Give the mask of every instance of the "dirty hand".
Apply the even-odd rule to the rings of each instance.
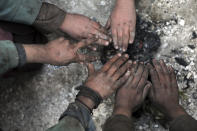
[[[49,59],[48,62],[49,64],[58,65],[64,65],[68,64],[72,62],[89,62],[97,60],[98,58],[91,56],[80,54],[78,53],[78,49],[79,49],[86,46],[90,45],[95,40],[86,40],[79,42],[75,44],[71,44],[68,40],[63,39],[65,38],[60,38],[58,39],[57,39],[48,43],[45,48]]]
[[[115,105],[113,114],[121,114],[126,116],[131,117],[132,112],[134,112],[142,104],[146,97],[148,93],[151,86],[151,84],[149,83],[147,83],[148,73],[148,69],[143,64],[139,64],[136,62],[135,61],[132,65],[131,71],[131,75],[125,84],[117,91]]]
[[[185,112],[183,108],[179,105],[179,100],[178,87],[176,79],[176,76],[172,67],[167,67],[163,60],[157,61],[158,60],[153,60],[153,62],[154,68],[150,63],[148,66],[150,71],[151,79],[153,85],[150,91],[149,96],[154,106],[155,106],[170,120],[172,120],[181,115],[185,114]]]
[[[117,89],[128,79],[129,75],[129,74],[128,70],[131,65],[132,62],[131,61],[127,61],[128,59],[128,55],[125,55],[117,54],[106,63],[100,70],[95,72],[93,66],[91,65],[89,65],[89,70],[90,74],[89,77],[86,82],[85,85],[90,88],[96,92],[100,94],[100,96],[104,99],[111,95]]]
[[[135,4],[134,0],[116,0],[116,4],[109,19],[107,23],[106,28],[111,30],[111,32],[115,48],[125,52],[127,50],[128,44],[128,43],[132,44],[134,40],[135,34],[136,17]]]
[[[74,38],[79,40],[82,39],[87,39],[98,38],[98,42],[97,40],[96,43],[107,46],[111,40],[111,39],[107,34],[106,30],[98,23],[92,20],[85,16],[77,14],[73,14],[67,13],[67,14],[62,25],[61,25],[60,29],[68,34]]]

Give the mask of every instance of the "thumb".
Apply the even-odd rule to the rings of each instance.
[[[83,40],[77,43],[77,44],[75,48],[77,50],[80,48],[87,46],[97,41],[99,39],[94,38],[93,39],[89,39]]]
[[[148,95],[150,90],[152,86],[151,82],[147,82],[147,83],[144,88],[143,93],[143,100],[145,100],[147,96]]]

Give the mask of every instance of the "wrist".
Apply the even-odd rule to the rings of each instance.
[[[184,107],[181,107],[179,104],[179,106],[172,108],[170,112],[169,110],[169,115],[168,116],[170,121],[174,120],[175,119],[180,116],[185,115],[187,115],[186,111],[182,108]]]
[[[85,86],[89,88],[101,96],[102,99],[106,98],[105,97],[102,92],[103,91],[100,91],[96,88],[94,87],[96,86],[88,83],[85,83]]]
[[[121,4],[121,2],[124,6],[125,5],[125,1],[128,2],[136,3],[135,2],[135,0],[117,0],[116,3],[117,4]]]
[[[91,113],[94,108],[95,106],[94,100],[93,102],[90,98],[83,96],[78,96],[77,99],[78,100],[84,104],[84,105],[88,107],[88,109],[90,109]]]
[[[71,13],[67,13],[65,16],[65,17],[60,27],[61,30],[65,32],[69,32],[68,31],[70,28],[70,20],[72,20],[72,18],[73,18]]]
[[[117,105],[114,106],[113,115],[123,115],[129,117],[127,118],[131,118],[132,114],[132,110],[130,108],[122,106],[115,106]]]
[[[86,86],[82,86],[84,85],[78,87],[80,90],[78,94],[77,93],[77,98],[84,96],[82,97],[85,98],[89,98],[85,100],[89,100],[89,99],[92,101],[88,101],[91,103],[91,107],[90,108],[96,109],[103,100],[101,96],[99,95],[101,94],[99,94],[90,88]],[[93,104],[93,108],[92,106]]]
[[[47,52],[45,46],[46,45],[23,45],[26,55],[27,64],[28,63],[46,63],[47,60],[48,62],[48,57]]]

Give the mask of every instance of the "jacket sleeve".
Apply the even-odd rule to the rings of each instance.
[[[15,68],[19,66],[23,66],[26,62],[26,54],[24,48],[21,44],[15,44],[11,41],[7,40],[0,40],[0,76],[4,73],[13,68]]]
[[[53,127],[52,127],[46,131],[85,131],[83,127],[80,122],[76,119],[72,117],[68,116],[65,117],[61,120],[60,120],[58,124]]]
[[[10,69],[16,67],[17,67],[17,66],[19,63],[19,58],[18,53],[16,47],[12,41],[0,41],[0,75],[4,73]]]
[[[30,25],[34,22],[36,18],[39,13],[42,4],[42,0],[0,0],[0,20],[2,20],[12,22],[20,23]]]
[[[134,126],[133,128],[132,120],[125,116],[121,115],[115,115],[107,119],[107,121],[105,122],[103,131],[134,131]]]
[[[197,120],[193,119],[191,116],[187,115],[183,115],[179,117],[174,120],[170,123],[170,131],[197,131]]]
[[[65,112],[61,115],[59,123],[47,130],[48,131],[95,131],[96,129],[93,121],[91,117],[91,113],[88,108],[79,102],[76,101],[76,102],[70,104]]]

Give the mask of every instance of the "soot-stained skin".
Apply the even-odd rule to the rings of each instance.
[[[136,30],[136,34],[135,39],[133,44],[129,44],[129,46],[127,52],[126,52],[129,56],[131,60],[135,60],[139,61],[148,62],[152,59],[154,55],[157,51],[161,44],[160,39],[157,33],[156,32],[156,28],[155,24],[151,22],[147,22],[143,20],[138,16],[137,17]],[[102,54],[101,60],[103,64],[107,62],[109,59],[110,58],[118,52],[113,46],[113,43],[111,43],[110,46],[106,47],[104,47]]]

